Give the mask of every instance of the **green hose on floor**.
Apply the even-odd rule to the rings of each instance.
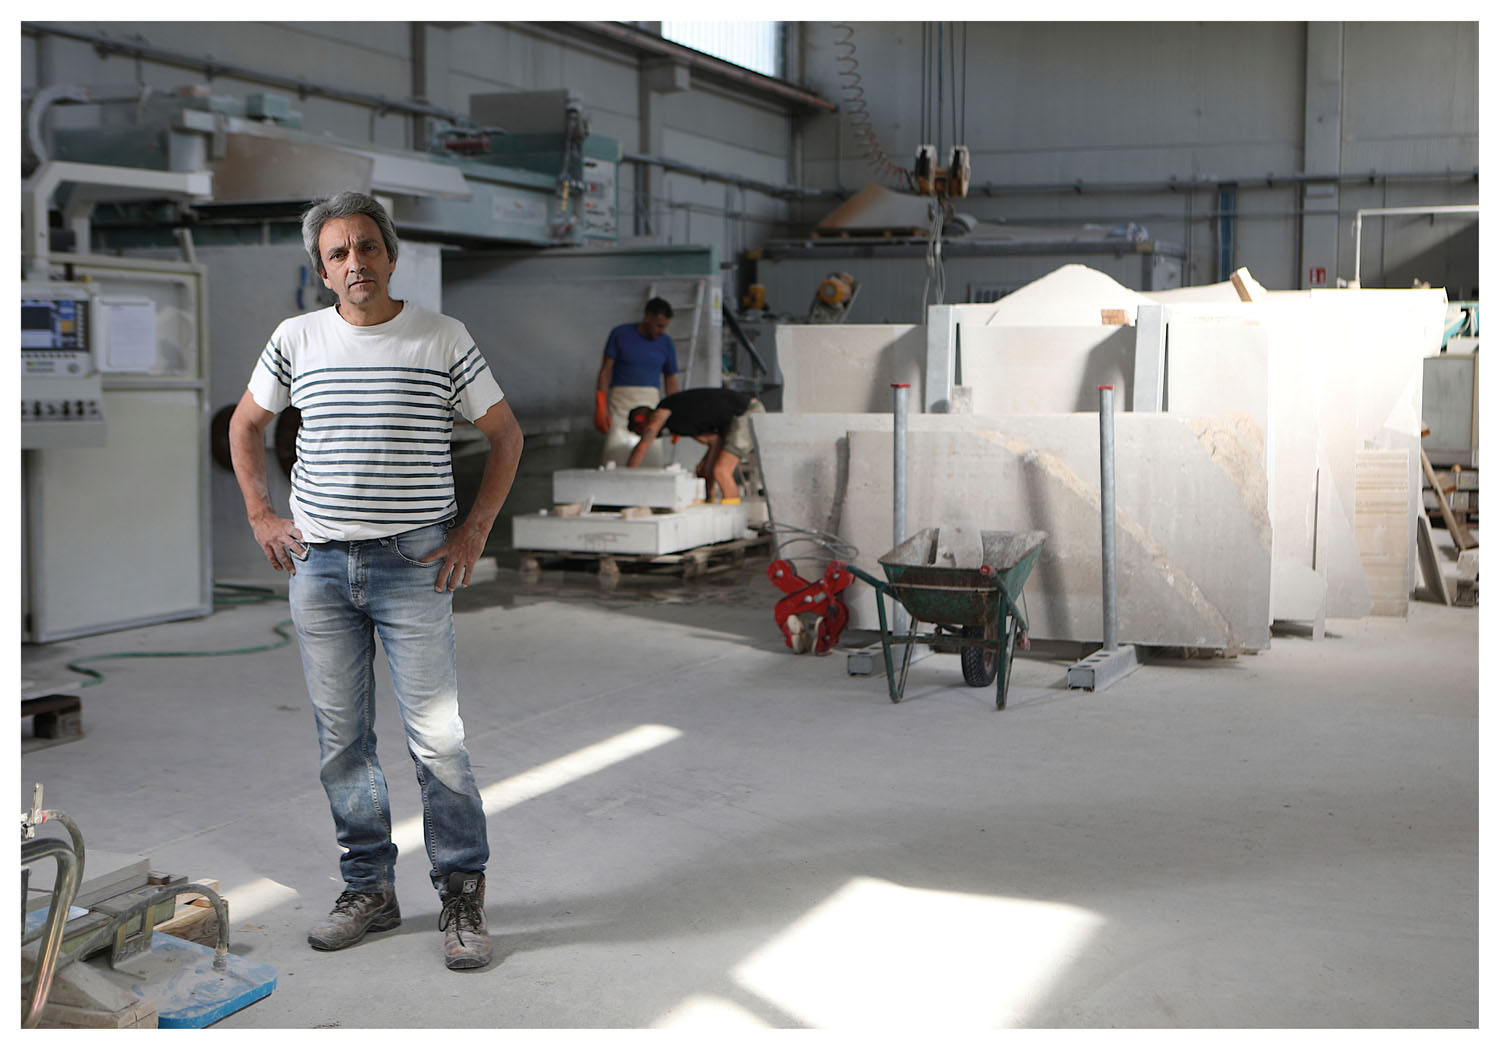
[[[81,683],[81,688],[96,685],[105,680],[105,675],[84,664],[113,659],[148,658],[206,657],[247,654],[277,649],[288,645],[293,639],[288,629],[293,621],[287,618],[272,627],[281,640],[264,645],[222,650],[139,652],[127,652],[100,654],[65,664],[68,670],[87,676],[90,680]],[[270,588],[243,585],[215,583],[216,592],[233,592],[214,594],[214,605],[248,604],[267,601],[280,597]]]

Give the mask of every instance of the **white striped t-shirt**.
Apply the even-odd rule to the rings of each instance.
[[[274,331],[251,377],[248,389],[256,403],[273,414],[291,405],[301,411],[291,495],[292,519],[306,541],[376,539],[447,520],[456,514],[450,447],[454,410],[474,421],[504,396],[463,323],[406,301],[395,319],[373,326],[351,326],[333,307],[286,319]]]

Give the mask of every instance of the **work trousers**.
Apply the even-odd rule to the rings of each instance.
[[[488,858],[485,815],[465,744],[464,726],[459,714],[452,592],[434,590],[440,561],[421,565],[419,559],[444,544],[449,526],[433,525],[382,539],[310,543],[308,559],[298,564],[290,584],[290,601],[318,733],[321,781],[327,793],[342,854],[340,870],[348,889],[375,891],[392,889],[397,850],[391,834],[392,821],[386,781],[376,752],[374,655],[376,634],[385,650],[408,747],[421,791],[424,839],[435,887],[454,871],[482,871]]]

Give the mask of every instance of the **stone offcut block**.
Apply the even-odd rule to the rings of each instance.
[[[746,513],[744,505],[696,504],[679,511],[654,514],[647,517],[626,517],[618,513],[593,512],[565,518],[542,514],[518,515],[512,519],[514,549],[526,550],[643,555],[659,555],[741,538],[747,535]]]
[[[641,506],[680,509],[705,498],[705,482],[676,464],[665,468],[561,469],[553,473],[553,501],[558,504],[583,503],[598,507],[618,507]]]

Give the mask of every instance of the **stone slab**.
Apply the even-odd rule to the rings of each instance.
[[[1096,323],[1088,326],[1060,326],[960,325],[958,339],[962,384],[972,390],[972,413],[991,415],[1098,411],[1099,384],[1113,385],[1120,410],[1129,405],[1134,381],[1135,330],[1124,326],[1102,326]]]
[[[512,520],[512,544],[515,549],[643,555],[659,555],[747,537],[746,512],[743,505],[699,504],[681,510],[644,517],[627,518],[617,513],[592,512],[570,517],[536,514],[515,516]]]
[[[1356,495],[1355,532],[1361,562],[1371,594],[1373,615],[1403,616],[1407,614],[1409,597],[1414,583],[1407,571],[1407,551],[1411,544],[1411,518],[1409,514],[1409,453],[1403,450],[1362,450],[1357,453],[1355,464]]]
[[[848,469],[848,431],[893,429],[892,413],[765,413],[751,416],[769,517],[772,524],[791,529],[840,534],[842,529],[843,501]],[[800,541],[779,543],[777,556],[790,560],[803,578],[822,574],[830,557],[817,555],[815,545]],[[925,420],[950,418],[945,416],[915,414],[910,417],[916,426],[925,426]],[[884,519],[890,536],[891,511],[887,507]]]
[[[1231,422],[1163,414],[1123,414],[1115,421],[1119,643],[1256,651],[1269,645],[1270,532],[1263,472]],[[1097,413],[1042,416],[946,417],[944,430],[914,426],[908,436],[908,533],[943,524],[965,524],[984,529],[1046,530],[1050,537],[1024,590],[1025,610],[1034,638],[1098,642],[1103,634]],[[875,575],[889,526],[891,435],[856,431],[849,434],[849,476],[843,532],[861,551],[857,565]],[[851,595],[851,625],[867,629],[876,623],[872,593]]]
[[[583,503],[598,507],[642,506],[681,509],[705,498],[705,482],[680,465],[661,468],[633,468],[561,469],[553,472],[553,499],[556,504]]]
[[[891,383],[910,384],[912,412],[924,405],[923,379],[927,350],[926,327],[919,325],[779,325],[776,330],[777,359],[783,375],[782,405],[784,412],[889,412],[892,407]]]

